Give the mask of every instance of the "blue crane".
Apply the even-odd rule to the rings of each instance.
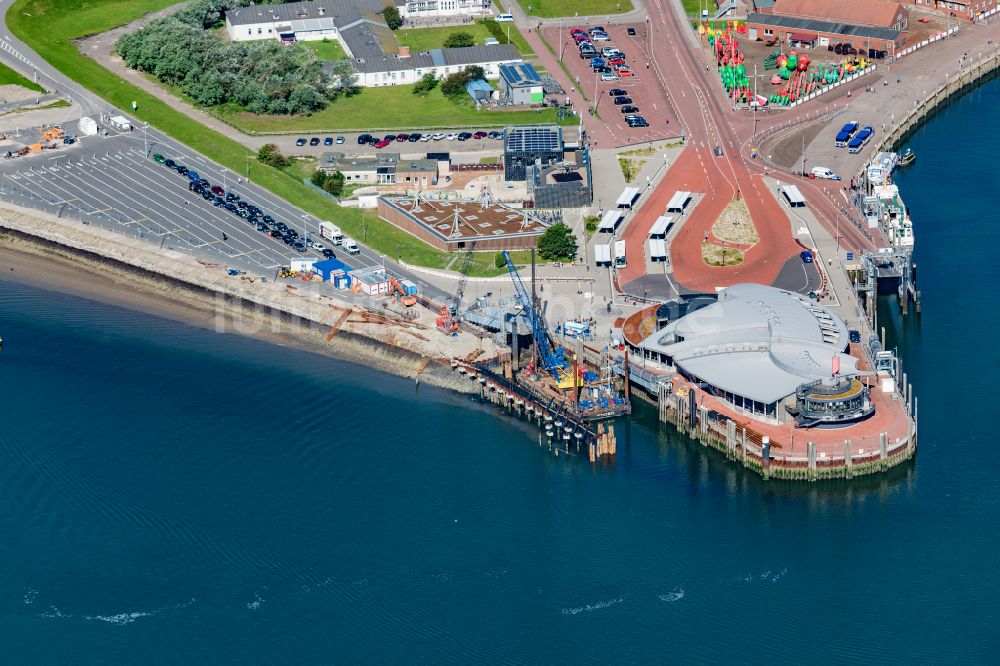
[[[528,291],[515,265],[511,259],[509,252],[505,250],[503,254],[505,262],[523,309],[531,324],[533,336],[542,368],[550,372],[557,380],[561,379],[557,370],[566,366],[562,348],[556,349],[552,343],[544,320],[534,306],[531,295]]]

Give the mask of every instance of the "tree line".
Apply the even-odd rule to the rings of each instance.
[[[128,67],[154,75],[162,83],[175,86],[201,106],[213,106],[232,103],[255,114],[300,114],[319,110],[340,94],[354,89],[353,73],[349,61],[334,62],[327,70],[311,50],[299,44],[285,45],[273,40],[235,42],[219,38],[210,31],[223,25],[225,10],[249,5],[251,0],[194,0],[185,8],[173,15],[156,20],[134,32],[123,35],[116,44],[116,50]]]

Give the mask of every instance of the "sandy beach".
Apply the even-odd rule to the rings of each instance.
[[[468,381],[453,374],[449,364],[348,332],[339,332],[332,345],[319,327],[292,317],[279,317],[214,295],[180,287],[150,275],[130,274],[107,263],[83,256],[72,248],[38,242],[26,236],[0,228],[0,290],[5,282],[16,282],[97,301],[211,330],[248,336],[278,345],[333,357],[396,375],[414,378],[444,388],[466,392],[472,389]]]

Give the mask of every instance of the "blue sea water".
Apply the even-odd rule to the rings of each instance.
[[[983,111],[1000,106],[1000,84],[995,80],[944,110],[910,140],[919,162],[897,179],[916,222],[922,315],[903,320],[887,301],[881,314],[919,396],[921,440],[917,462],[883,478],[833,484],[766,483],[659,424],[646,406],[619,427],[619,453],[613,466],[551,456],[538,447],[535,432],[458,396],[353,365],[0,280],[0,636],[4,663],[601,663],[848,661],[998,663],[1000,654],[997,512],[1000,507],[1000,457],[994,432],[997,308],[993,293],[997,136],[980,132]]]

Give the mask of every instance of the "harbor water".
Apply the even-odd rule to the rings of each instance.
[[[538,446],[536,431],[462,397],[350,364],[25,286],[0,273],[0,572],[0,621],[6,663],[610,663],[827,661],[998,662],[1000,635],[995,616],[1000,597],[995,518],[1000,502],[999,455],[991,425],[999,400],[986,384],[998,370],[994,344],[1000,313],[991,291],[997,235],[993,199],[997,134],[979,132],[982,110],[1000,105],[1000,83],[994,80],[942,111],[908,141],[919,161],[896,179],[915,219],[922,314],[903,319],[887,299],[879,319],[898,346],[920,402],[921,445],[916,461],[879,478],[821,484],[766,482],[657,423],[655,410],[638,402],[635,414],[617,427],[618,453],[613,465],[551,454]]]

